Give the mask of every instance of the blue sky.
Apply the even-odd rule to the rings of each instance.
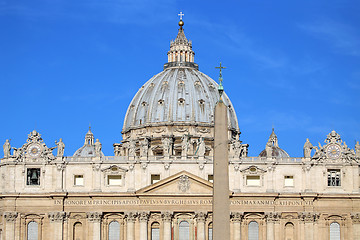
[[[227,68],[223,73],[225,90],[232,101],[238,117],[242,140],[250,144],[249,155],[257,156],[264,148],[273,126],[279,138],[279,145],[293,157],[300,157],[306,137],[315,145],[323,142],[327,134],[334,128],[352,149],[360,136],[360,2],[345,0],[315,0],[271,1],[249,0],[230,1],[112,0],[34,0],[30,1],[14,0],[0,0],[0,71],[1,91],[0,144],[9,138],[13,147],[19,147],[26,141],[28,133],[34,129],[40,132],[48,146],[55,146],[54,141],[62,138],[66,145],[65,155],[72,155],[82,144],[90,122],[94,134],[103,144],[103,150],[106,155],[113,155],[112,144],[120,141],[123,121],[127,107],[138,89],[150,78],[161,71],[166,61],[170,40],[175,38],[178,30],[178,12],[184,11],[185,35],[192,40],[195,53],[195,62],[199,64],[200,70],[214,79],[218,78],[218,71],[214,68],[221,61]]]

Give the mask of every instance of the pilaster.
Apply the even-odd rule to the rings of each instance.
[[[206,237],[205,230],[206,229],[205,226],[206,213],[202,212],[198,212],[196,215],[197,225],[197,240],[205,240]]]
[[[15,230],[16,220],[18,216],[18,213],[16,212],[4,212],[3,214],[5,222],[5,239],[15,239]]]
[[[265,218],[266,216],[266,230],[267,240],[275,240],[275,230],[274,232],[275,226],[274,228],[275,222],[279,221],[278,220],[278,215],[277,213],[269,212],[270,213],[266,213]]]
[[[51,212],[47,214],[49,215],[48,216],[50,223],[52,231],[52,236],[54,240],[62,240],[63,238],[63,221],[66,215],[66,213],[64,212]]]
[[[148,238],[147,224],[148,224],[149,213],[147,212],[140,212],[138,218],[139,216],[140,228],[140,240],[147,240]]]
[[[233,212],[232,214],[231,212],[231,217],[233,228],[233,240],[241,240],[241,222],[243,217],[243,213],[237,212]]]
[[[135,229],[134,227],[137,215],[137,213],[132,212],[128,212],[127,214],[126,212],[127,229],[127,236],[126,240],[135,240]]]
[[[164,234],[162,239],[165,240],[171,240],[171,223],[173,214],[170,212],[163,212],[162,215],[163,225],[164,229],[163,230],[163,234]]]
[[[102,213],[100,212],[89,212],[88,214],[87,212],[87,217],[89,224],[90,228],[92,228],[92,239],[95,240],[100,240],[101,238],[101,223]]]
[[[353,232],[353,239],[360,239],[360,213],[352,213],[351,216]]]

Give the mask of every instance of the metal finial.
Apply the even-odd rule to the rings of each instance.
[[[218,67],[214,67],[218,69],[219,69],[219,85],[218,90],[220,97],[221,100],[222,94],[224,90],[222,83],[223,80],[222,75],[222,69],[224,69],[227,67],[223,67],[221,63],[220,61],[220,66]]]
[[[182,17],[185,15],[181,12],[177,15],[181,18],[179,19],[182,20]]]

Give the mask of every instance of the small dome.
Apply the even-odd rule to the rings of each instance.
[[[89,129],[85,136],[85,140],[84,145],[80,148],[74,153],[73,157],[96,157],[96,153],[95,144],[99,144],[98,143],[101,145],[98,141],[98,138],[96,143],[94,143],[94,136],[92,132],[90,126]],[[104,155],[102,151],[101,150],[100,156],[103,157]]]
[[[278,140],[277,136],[274,131],[274,127],[270,136],[265,148],[259,155],[259,157],[264,157],[283,158],[288,158],[290,157],[288,153],[284,150],[279,147],[278,144]],[[268,153],[271,153],[271,156],[268,156]]]

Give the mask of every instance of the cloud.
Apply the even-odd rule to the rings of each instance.
[[[312,23],[300,24],[299,27],[303,30],[312,35],[326,42],[332,46],[336,51],[346,55],[360,56],[360,43],[359,41],[360,37],[360,33],[356,31],[354,27],[350,25],[347,25],[343,23],[336,22],[332,20],[322,20],[320,21],[316,21]]]

